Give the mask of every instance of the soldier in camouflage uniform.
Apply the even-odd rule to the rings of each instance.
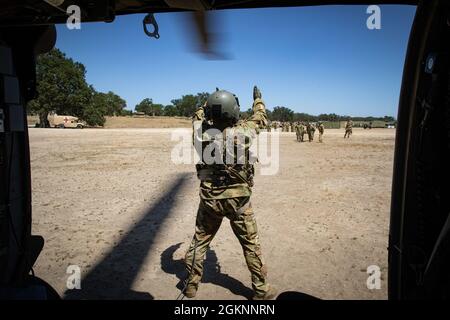
[[[301,122],[297,122],[296,126],[295,127],[297,137],[297,141],[302,142],[303,142],[303,136],[304,132],[302,123]]]
[[[300,134],[299,127],[299,123],[298,121],[295,125],[296,139],[298,141],[300,141]]]
[[[307,121],[306,128],[306,132],[308,136],[308,141],[311,142],[313,141],[313,130],[312,132],[313,128],[312,126],[309,121],[308,123]]]
[[[274,131],[277,131],[278,127],[278,122],[276,121],[274,121],[273,125]]]
[[[300,122],[299,126],[299,130],[300,140],[302,142],[304,142],[304,136],[306,132],[306,128],[303,122]]]
[[[323,142],[323,138],[321,137],[323,137],[324,129],[324,124],[323,126],[322,122],[318,122],[318,126],[317,126],[319,133],[319,142],[321,143]]]
[[[349,118],[346,123],[345,128],[344,140],[345,138],[349,138],[352,133],[352,129],[353,123],[351,119]]]
[[[277,291],[267,283],[267,270],[261,253],[261,249],[257,226],[250,198],[252,192],[254,168],[253,163],[249,162],[249,143],[241,144],[234,139],[234,148],[243,148],[245,152],[245,163],[236,161],[229,165],[224,158],[222,164],[217,163],[209,164],[201,162],[196,166],[198,176],[200,180],[200,203],[197,213],[195,234],[185,257],[185,261],[189,275],[184,294],[190,298],[195,296],[203,273],[203,258],[224,217],[228,217],[232,229],[241,244],[246,262],[251,275],[252,285],[255,294],[253,299],[270,299],[275,297]],[[244,135],[246,141],[267,125],[267,117],[265,107],[259,90],[255,85],[254,92],[253,115],[247,120],[237,122],[239,115],[239,104],[236,96],[226,91],[217,91],[209,96],[205,106],[196,112],[194,119],[201,122],[200,142],[202,146],[201,154],[212,138],[205,132],[208,128],[219,129],[218,135],[226,135],[231,130],[234,137],[236,133]]]
[[[303,123],[302,126],[302,141],[305,141],[305,134],[307,134],[307,127],[305,123]]]

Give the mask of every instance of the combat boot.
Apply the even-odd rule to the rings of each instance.
[[[184,295],[188,298],[194,298],[196,295],[197,290],[197,286],[193,284],[188,284],[184,292]]]
[[[255,294],[253,298],[253,300],[270,300],[274,299],[277,295],[278,293],[276,289],[272,286],[271,287],[269,284],[268,289],[263,295],[259,295]]]

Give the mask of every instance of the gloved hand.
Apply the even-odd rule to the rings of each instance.
[[[192,119],[194,121],[203,121],[204,117],[205,119],[205,115],[206,101],[205,104],[202,106],[198,107]]]
[[[265,110],[265,106],[263,101],[262,100],[262,96],[261,92],[256,85],[255,87],[254,85],[253,92],[253,99],[254,99],[252,108],[254,113],[259,112],[257,111]]]
[[[257,86],[255,84],[253,91],[253,98],[254,100],[259,99],[263,98],[262,97],[261,93]]]

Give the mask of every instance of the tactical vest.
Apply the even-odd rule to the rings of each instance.
[[[196,164],[197,176],[202,182],[211,183],[211,187],[225,187],[229,185],[241,184],[245,184],[252,188],[253,185],[254,169],[254,165],[249,162],[249,146],[242,144],[238,144],[234,139],[233,147],[227,146],[226,139],[226,130],[214,136],[209,135],[206,131],[214,128],[205,121],[202,126],[201,139],[201,147],[200,162]],[[221,163],[211,163],[211,161],[205,162],[204,156],[206,147],[208,149],[208,155],[210,150],[222,153],[214,159],[222,159]],[[213,143],[215,143],[222,148],[211,148]],[[237,155],[243,156],[240,162],[237,161]],[[212,152],[211,157],[216,156]],[[241,148],[239,153],[237,149]]]

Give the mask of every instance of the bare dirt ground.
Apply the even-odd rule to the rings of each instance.
[[[148,117],[150,116],[142,117],[127,117],[122,116],[118,117],[106,117],[106,121],[103,128],[167,128],[190,127],[192,122],[189,118],[177,117],[168,117],[162,116]]]
[[[46,280],[68,299],[80,298],[175,299],[179,293],[180,281],[186,276],[182,259],[192,237],[198,200],[198,182],[193,165],[173,165],[170,156],[174,143],[170,138],[171,129],[96,129],[72,130],[30,128],[30,137],[33,190],[33,233],[43,235],[47,243],[35,266],[35,274]],[[298,291],[324,299],[387,299],[387,250],[389,211],[395,129],[355,130],[350,140],[343,140],[344,130],[325,130],[324,143],[297,143],[294,133],[281,133],[280,168],[276,176],[256,176],[253,200],[264,256],[268,266],[270,281],[281,291]],[[250,276],[245,264],[241,249],[225,219],[223,224],[212,244],[205,261],[205,276],[195,299],[245,299],[251,296]],[[68,265],[79,265],[82,275],[81,290],[66,290]],[[368,265],[379,265],[382,275],[381,290],[369,290],[366,285]]]
[[[118,116],[116,117],[105,117],[105,121],[104,128],[112,129],[117,128],[178,128],[183,127],[187,128],[191,126],[191,119],[184,117],[174,117],[158,116],[152,117],[148,116],[142,117]],[[39,122],[39,116],[32,116],[28,115],[27,118],[28,126],[33,127]]]

